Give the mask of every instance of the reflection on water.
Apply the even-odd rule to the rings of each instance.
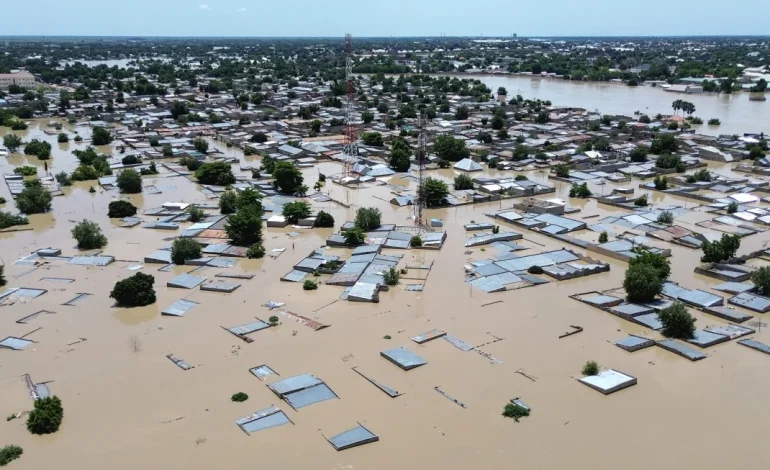
[[[114,309],[113,317],[124,325],[133,326],[150,321],[157,317],[159,314],[159,308],[157,303],[146,307],[124,308],[118,308]]]

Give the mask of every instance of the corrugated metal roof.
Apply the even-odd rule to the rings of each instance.
[[[10,337],[10,336],[0,341],[0,347],[9,349],[18,350],[24,350],[28,346],[33,343],[33,341],[15,337]]]
[[[287,378],[277,382],[268,385],[268,387],[275,393],[282,397],[287,394],[292,393],[324,383],[322,381],[311,374],[303,374],[296,376]]]
[[[421,357],[404,348],[398,348],[384,351],[379,354],[405,370],[409,370],[427,364],[427,361]]]
[[[374,434],[363,426],[360,425],[355,428],[343,432],[328,439],[332,446],[338,451],[378,441],[379,437]]]
[[[336,394],[324,383],[298,391],[290,393],[284,396],[284,399],[295,409],[299,409],[303,407],[331,399],[338,398]]]
[[[177,316],[183,316],[190,310],[195,307],[199,303],[193,301],[181,299],[174,302],[173,304],[162,311],[162,315]]]

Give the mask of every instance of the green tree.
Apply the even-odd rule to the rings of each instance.
[[[583,198],[587,198],[593,195],[585,182],[580,184],[574,182],[571,188],[569,194],[570,197]]]
[[[34,214],[47,212],[51,210],[51,206],[52,196],[45,188],[40,185],[26,186],[17,197],[16,200],[16,206],[21,213],[26,214]]]
[[[635,256],[630,259],[628,263],[630,267],[644,264],[652,267],[656,270],[658,278],[665,282],[669,278],[671,271],[670,263],[667,258],[658,253],[654,253],[643,247],[637,247],[631,250]]]
[[[33,404],[34,408],[29,414],[26,424],[29,433],[41,435],[54,433],[59,430],[63,417],[63,408],[60,399],[55,395],[52,397],[46,397],[35,400]]]
[[[470,152],[463,140],[457,139],[449,135],[444,135],[436,138],[434,145],[434,149],[437,155],[441,158],[450,161],[457,161],[470,156]]]
[[[648,264],[637,264],[630,265],[626,271],[623,284],[630,302],[649,302],[662,292],[663,285],[663,281],[659,276],[659,272],[655,267]]]
[[[98,126],[94,126],[92,133],[92,141],[93,145],[100,146],[107,145],[111,143],[113,139],[112,134],[106,129],[102,127]]]
[[[205,154],[207,153],[209,148],[209,144],[206,140],[201,137],[197,137],[193,142],[194,146],[199,153]]]
[[[37,139],[33,139],[26,144],[24,151],[25,155],[35,155],[42,160],[46,160],[50,158],[51,150],[52,148],[50,143]]]
[[[555,168],[555,172],[557,177],[564,178],[568,178],[570,174],[569,172],[569,168],[567,165],[563,164],[557,164]]]
[[[285,194],[293,194],[303,186],[304,178],[298,167],[293,162],[280,161],[282,162],[276,162],[273,171],[271,172],[274,179],[274,184],[278,191]]]
[[[601,244],[606,243],[608,240],[608,235],[606,231],[602,231],[599,236],[598,242]]]
[[[4,275],[4,264],[0,264],[0,287],[5,286],[7,283],[7,281]]]
[[[378,132],[365,132],[360,135],[360,137],[363,143],[367,145],[380,147],[384,145],[382,135]]]
[[[364,124],[368,125],[372,122],[374,118],[374,114],[373,113],[368,111],[364,111],[363,113],[362,111],[362,119],[364,123]]]
[[[248,249],[246,254],[247,258],[252,259],[263,259],[266,253],[264,246],[260,243],[253,243]]]
[[[659,190],[664,190],[668,189],[668,178],[665,176],[661,176],[659,175],[655,177],[653,182],[656,189]]]
[[[430,177],[429,177],[424,180],[422,187],[418,188],[418,198],[425,201],[426,207],[431,208],[440,207],[446,205],[447,201],[446,199],[449,194],[447,184],[440,180]]]
[[[664,134],[653,139],[650,149],[651,154],[660,155],[677,152],[679,146],[675,138],[672,134]]]
[[[353,228],[346,230],[343,234],[346,244],[351,246],[360,245],[364,243],[366,238],[366,232],[362,229],[358,227],[353,227]]]
[[[755,284],[757,293],[764,296],[770,296],[770,267],[764,266],[759,268],[752,272],[751,277],[751,281]]]
[[[137,212],[137,207],[130,202],[125,200],[117,200],[109,203],[108,210],[108,218],[121,218],[134,216]]]
[[[235,177],[232,172],[231,164],[227,162],[214,162],[210,163],[205,163],[198,168],[195,172],[195,176],[200,184],[208,185],[227,186],[235,183],[236,181]]]
[[[669,211],[664,211],[659,214],[659,215],[657,219],[657,222],[663,224],[672,224],[674,220],[674,218],[673,214]]]
[[[225,225],[225,230],[234,245],[243,246],[248,246],[262,242],[262,212],[258,206],[247,206],[238,209],[237,212],[229,216]]]
[[[687,310],[684,304],[680,302],[675,302],[670,306],[663,309],[658,312],[658,317],[663,326],[663,334],[668,337],[686,340],[694,338],[696,320]]]
[[[103,233],[100,227],[97,223],[85,220],[78,223],[71,231],[73,237],[77,242],[78,249],[94,249],[101,248],[107,244],[107,238]]]
[[[335,221],[333,217],[329,213],[321,211],[316,215],[315,227],[326,228],[333,228]]]
[[[182,100],[176,100],[172,105],[170,111],[174,119],[179,119],[181,116],[189,114],[189,110],[186,101]]]
[[[60,143],[65,143],[69,142],[69,138],[67,134],[65,133],[60,133],[59,135],[58,133],[57,142]]]
[[[357,210],[355,221],[355,226],[365,231],[370,231],[375,230],[381,226],[381,213],[379,209],[370,207],[362,207]]]
[[[387,271],[385,272],[383,276],[385,283],[389,286],[394,286],[399,283],[400,277],[399,271],[392,267]]]
[[[460,174],[454,178],[454,190],[470,190],[474,188],[474,185],[471,177],[465,174]]]
[[[182,237],[175,239],[172,244],[171,255],[171,259],[175,265],[184,265],[186,260],[192,260],[201,258],[202,252],[200,244],[192,238]]]
[[[310,204],[305,201],[296,201],[285,204],[282,211],[282,215],[286,218],[289,223],[294,224],[298,223],[300,219],[308,218],[312,214]]]
[[[650,149],[645,146],[638,146],[633,149],[629,154],[631,161],[636,162],[643,162],[647,161],[647,155]]]
[[[725,211],[729,214],[733,214],[739,211],[739,204],[735,201],[731,201],[728,205]]]
[[[705,262],[717,263],[734,258],[740,246],[740,237],[737,235],[733,235],[723,234],[720,240],[712,242],[707,241],[702,244],[703,255],[700,261]]]
[[[22,138],[13,133],[9,133],[4,136],[3,141],[3,145],[8,149],[10,153],[15,153],[18,148],[23,144]]]
[[[140,174],[134,170],[129,168],[123,170],[118,174],[116,183],[121,192],[130,194],[141,193],[142,189],[142,179]]]
[[[156,299],[155,291],[153,287],[154,283],[154,276],[138,272],[132,276],[117,282],[111,292],[110,297],[116,300],[117,305],[123,307],[133,307],[149,305],[155,303]]]
[[[593,376],[598,375],[600,371],[599,364],[595,361],[587,361],[582,370],[582,375],[587,376]]]
[[[190,217],[190,221],[194,223],[199,222],[205,218],[205,213],[202,209],[195,205],[190,205],[186,210]]]
[[[464,120],[468,119],[469,115],[469,111],[467,107],[468,106],[463,105],[456,109],[455,118],[457,120]]]
[[[0,448],[0,467],[5,466],[14,460],[18,459],[23,454],[23,450],[21,447],[14,445],[8,445]]]
[[[234,191],[226,191],[221,193],[219,199],[219,206],[221,214],[230,214],[234,213],[237,209],[237,196]]]

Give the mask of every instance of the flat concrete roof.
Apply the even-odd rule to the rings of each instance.
[[[606,395],[613,393],[636,384],[638,380],[634,377],[612,369],[608,369],[601,372],[597,375],[589,376],[579,379],[580,382]]]

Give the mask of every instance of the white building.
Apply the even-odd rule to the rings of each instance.
[[[16,85],[27,88],[35,88],[35,78],[33,74],[25,71],[18,71],[18,72],[6,74],[0,74],[0,89],[8,89],[12,85]]]

